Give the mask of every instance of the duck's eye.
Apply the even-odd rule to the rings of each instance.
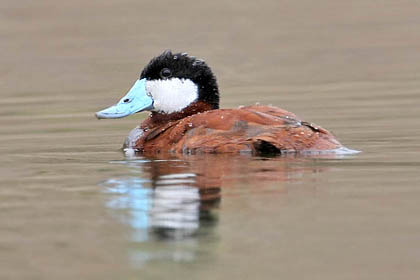
[[[122,101],[125,103],[127,103],[131,100],[127,98]]]
[[[160,76],[164,79],[171,77],[171,73],[172,74],[170,69],[166,68],[163,68],[160,73]]]

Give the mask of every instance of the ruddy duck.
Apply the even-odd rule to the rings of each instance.
[[[314,124],[300,120],[295,114],[273,106],[248,106],[235,109],[219,109],[219,91],[215,76],[210,68],[204,61],[183,53],[174,53],[166,51],[160,55],[152,59],[142,72],[139,79],[128,92],[117,104],[96,113],[97,118],[120,118],[144,111],[151,111],[150,116],[131,132],[126,141],[124,146],[137,152],[149,154],[166,152],[173,153],[251,153],[255,155],[266,154],[273,154],[332,151],[343,148],[339,141],[328,131]]]

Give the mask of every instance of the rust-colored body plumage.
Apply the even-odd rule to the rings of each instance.
[[[160,121],[158,116],[152,116],[144,121],[140,126],[144,132],[132,148],[144,153],[162,153],[166,152],[177,153],[241,153],[264,154],[276,154],[290,152],[319,151],[334,150],[342,146],[330,132],[316,125],[299,120],[297,116],[289,112],[276,107],[255,105],[236,109],[199,110],[200,106],[196,106],[196,111],[189,115],[172,120],[164,120]]]

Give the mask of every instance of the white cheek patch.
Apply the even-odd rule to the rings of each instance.
[[[155,111],[170,113],[180,111],[188,106],[188,105],[197,100],[198,96],[198,88],[196,84],[190,80],[186,79],[172,78],[173,79],[161,80],[154,80],[146,82],[146,89],[148,93],[150,93],[154,101],[153,106]]]

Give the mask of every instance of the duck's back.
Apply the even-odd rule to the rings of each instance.
[[[213,110],[191,116],[146,130],[143,134],[135,143],[134,148],[146,153],[166,152],[187,153],[250,153],[257,154],[310,151],[317,151],[334,150],[342,146],[330,132],[318,126],[300,120],[293,113],[271,106],[250,106],[237,109],[225,109]]]

